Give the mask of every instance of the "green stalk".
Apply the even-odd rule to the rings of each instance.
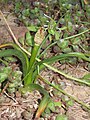
[[[45,49],[39,56],[38,58],[42,57],[42,55],[44,55],[49,48],[56,44],[55,42],[50,44],[45,48]]]
[[[34,47],[33,47],[30,59],[29,66],[29,71],[31,69],[34,64],[34,63],[36,59],[39,47],[39,45],[35,43]]]
[[[77,82],[85,84],[89,86],[90,86],[90,83],[85,82],[85,80],[80,80],[82,79],[75,78],[71,76],[66,74],[61,71],[54,68],[49,65],[48,64],[49,64],[50,64],[59,60],[63,60],[68,58],[71,57],[78,57],[83,59],[89,62],[90,62],[90,59],[88,58],[90,56],[89,54],[85,54],[76,52],[72,52],[74,53],[63,54],[55,56],[52,57],[44,60],[38,63],[40,67],[39,71],[40,69],[40,71],[46,67],[47,66],[47,67],[55,72],[56,72],[71,80],[77,81]],[[34,80],[37,73],[37,71],[34,71],[33,76]],[[89,56],[87,57],[85,56]],[[48,63],[47,65],[46,63]]]
[[[80,83],[85,84],[89,86],[90,86],[90,83],[89,83],[84,80],[78,79],[80,78],[75,78],[71,76],[66,74],[59,70],[45,63],[43,63],[45,66],[55,72],[60,74],[68,79],[75,81]]]
[[[32,75],[33,77],[33,72],[35,68],[34,65],[35,67],[35,63],[38,52],[39,46],[38,44],[35,44],[32,50],[32,51],[29,64],[29,72],[24,79],[25,86],[26,85],[31,85],[29,84],[33,83],[33,78]]]
[[[38,119],[44,111],[46,108],[50,100],[50,98],[48,94],[47,96],[45,96],[43,97],[38,109],[36,113],[35,118],[37,118]]]
[[[23,79],[24,83],[25,86],[29,85],[33,83],[33,81],[32,77],[34,69],[32,68],[28,73]]]
[[[89,106],[76,98],[67,93],[63,90],[49,82],[50,81],[43,79],[39,74],[38,77],[39,78],[46,83],[51,86],[65,95],[66,95],[73,100],[80,104],[86,108],[90,110],[90,106]]]
[[[44,39],[40,45],[39,48],[39,52],[40,50],[45,43],[48,38],[49,38],[50,34],[48,34]]]
[[[65,40],[66,40],[74,38],[86,33],[90,31],[90,29],[88,29],[78,34],[74,35],[64,38],[62,39]],[[57,44],[57,42],[60,42],[58,40],[54,42],[53,45]]]
[[[88,29],[80,33],[69,37],[63,38],[65,40],[71,39],[79,36],[83,34],[88,32],[89,30],[90,32],[90,29]],[[44,55],[47,50],[54,45],[58,43],[56,42],[60,42],[58,40],[53,43],[47,46],[45,50],[40,54],[38,58],[39,58],[43,55]],[[44,40],[40,48],[42,47],[42,46],[45,42]],[[50,36],[48,35],[46,38],[48,38]]]
[[[37,32],[35,35],[34,40],[35,43],[33,48],[32,51],[30,59],[29,68],[29,73],[27,77],[25,77],[24,82],[25,80],[25,85],[29,85],[29,84],[33,83],[33,73],[35,69],[36,65],[35,67],[36,56],[37,57],[40,46],[44,38],[44,32],[42,26]]]
[[[79,36],[90,31],[90,29],[88,29],[78,34],[68,37],[64,38],[64,40],[66,40],[74,38]]]
[[[40,62],[39,61],[39,65],[43,63],[46,63],[55,62],[59,60],[59,61],[62,60],[66,59],[70,57],[77,57],[82,59],[88,62],[90,62],[90,59],[87,57],[85,56],[90,56],[89,54],[85,54],[77,52],[70,52],[72,53],[62,54],[54,56],[53,56],[50,58],[45,59]]]

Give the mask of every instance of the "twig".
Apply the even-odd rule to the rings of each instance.
[[[12,36],[16,44],[26,53],[31,56],[31,55],[27,50],[22,47],[16,38],[10,27],[8,23],[1,10],[0,11],[0,12],[8,28],[10,33]]]
[[[9,84],[9,80],[2,90],[0,94],[0,96],[4,93],[7,88]]]
[[[4,93],[7,97],[11,99],[16,103],[18,103],[14,98],[9,95],[7,95],[9,94],[4,91]]]

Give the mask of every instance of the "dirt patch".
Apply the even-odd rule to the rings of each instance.
[[[26,27],[22,26],[19,27],[17,23],[15,23],[15,19],[16,21],[17,19],[14,15],[9,12],[3,14],[5,15],[7,21],[10,26],[10,27],[12,30],[16,38],[18,39],[22,37],[25,37],[25,33],[28,31]],[[13,39],[6,25],[4,20],[3,19],[1,15],[0,16],[0,44],[8,42],[13,42]]]

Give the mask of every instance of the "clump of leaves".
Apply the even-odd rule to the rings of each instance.
[[[16,71],[15,69],[13,72],[11,65],[10,67],[6,66],[7,67],[2,66],[4,67],[1,67],[0,74],[0,83],[2,83],[2,88],[7,82],[8,80],[9,84],[7,91],[10,93],[15,93],[18,88],[22,85],[22,80],[21,82],[22,76],[22,72],[19,70]]]
[[[48,65],[56,61],[60,60],[64,60],[74,56],[75,57],[77,57],[87,61],[90,62],[90,59],[88,58],[89,54],[85,54],[77,52],[74,52],[66,54],[62,54],[54,56],[50,57],[52,58],[47,58],[41,61],[42,60],[38,59],[39,57],[41,46],[44,42],[46,40],[42,40],[44,39],[44,32],[43,28],[40,28],[35,35],[33,43],[30,45],[32,46],[30,60],[29,59],[27,55],[16,45],[11,43],[5,44],[0,46],[0,48],[7,46],[11,46],[15,49],[4,49],[1,51],[0,52],[0,57],[14,56],[18,57],[22,64],[23,76],[24,85],[22,89],[21,87],[20,90],[23,94],[24,93],[28,91],[37,90],[41,92],[44,96],[42,100],[38,109],[35,117],[37,118],[41,117],[40,116],[47,106],[49,101],[50,101],[50,97],[48,93],[47,93],[45,89],[38,84],[36,84],[36,82],[37,78],[38,78],[42,79],[39,74],[45,67],[47,67],[55,72],[57,72],[62,75],[69,79],[74,80],[78,82],[83,83],[87,85],[90,85],[90,83],[89,82],[85,80],[81,80],[67,75],[60,71]],[[13,82],[12,80],[11,83],[9,85],[8,91],[13,92],[15,92],[15,88],[16,89],[22,84],[21,79],[22,73],[19,71],[15,71],[17,72],[12,72],[12,76],[14,76],[15,81]],[[8,74],[8,72],[5,73],[4,78],[3,77],[1,83],[6,80],[9,74],[11,74],[10,69]],[[70,103],[72,102],[68,101],[68,105],[72,104]],[[16,84],[19,83],[21,83],[20,84]],[[31,36],[30,39],[31,41]],[[63,94],[63,91],[62,92]]]
[[[32,48],[30,60],[29,59],[27,55],[16,45],[11,43],[2,45],[0,47],[12,46],[15,49],[9,49],[3,50],[0,52],[0,56],[1,58],[4,57],[11,56],[15,56],[20,60],[22,64],[23,74],[24,87],[19,90],[23,93],[24,93],[28,91],[37,90],[39,90],[44,96],[38,109],[35,117],[38,118],[39,118],[42,113],[46,107],[50,98],[47,92],[39,85],[34,83],[36,76],[37,78],[38,73],[36,67],[37,69],[37,64],[36,60],[35,60],[38,53],[39,47],[42,42],[42,41],[44,37],[44,32],[42,28],[40,28],[35,35],[33,48]],[[1,72],[1,83],[6,81],[6,79],[9,80],[10,83],[7,90],[11,93],[16,92],[14,91],[22,85],[21,76],[22,78],[22,72],[21,72],[17,70],[12,72],[11,67],[10,70],[6,69],[2,71]],[[32,73],[36,72],[35,73],[35,74]]]
[[[16,2],[15,5],[15,12],[19,19],[21,21],[25,24],[30,32],[36,32],[39,26],[43,26],[45,29],[47,34],[49,34],[48,39],[52,45],[52,51],[56,53],[60,53],[79,52],[88,52],[89,48],[89,40],[88,42],[89,37],[89,33],[83,34],[73,38],[73,37],[70,39],[64,39],[66,38],[73,35],[81,33],[83,31],[84,31],[89,28],[90,24],[89,25],[90,14],[89,16],[90,6],[88,2],[86,5],[85,1],[82,0],[82,1],[80,4],[79,1],[72,1],[57,0],[53,1],[35,2],[29,3],[24,3],[20,1]],[[72,58],[71,60],[68,60],[68,62],[72,63],[72,64],[77,62],[77,58],[73,63]],[[32,34],[29,36],[31,40],[33,36]],[[48,47],[48,44],[45,46]],[[31,44],[33,43],[29,43],[27,44]],[[29,41],[27,40],[26,40],[27,42]],[[43,9],[42,7],[43,5]]]

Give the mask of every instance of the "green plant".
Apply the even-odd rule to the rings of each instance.
[[[27,55],[16,45],[12,43],[5,44],[0,46],[0,48],[8,46],[11,46],[15,49],[10,49],[2,50],[0,53],[0,57],[11,56],[13,55],[19,58],[22,64],[23,74],[24,87],[22,88],[20,88],[20,92],[21,90],[24,94],[26,91],[39,90],[43,95],[44,93],[44,96],[41,102],[36,114],[36,118],[38,118],[44,110],[46,107],[50,99],[50,98],[47,92],[39,85],[35,83],[35,81],[37,78],[40,71],[45,68],[45,66],[54,71],[59,73],[60,74],[61,74],[67,78],[72,79],[70,80],[74,80],[76,81],[90,86],[90,83],[89,82],[85,80],[81,80],[73,77],[71,76],[69,76],[58,70],[48,65],[49,64],[50,64],[56,61],[61,60],[67,59],[67,58],[75,56],[83,59],[89,62],[90,62],[89,57],[88,59],[89,54],[78,53],[74,53],[64,54],[59,55],[43,60],[42,61],[37,58],[38,51],[40,47],[41,42],[43,41],[44,35],[42,28],[41,27],[35,35],[34,41],[34,45],[32,49],[30,60],[29,60]],[[39,72],[38,69],[35,69],[39,66]],[[5,78],[6,80],[6,76],[3,80],[3,82]]]
[[[36,32],[38,27],[41,26],[45,26],[45,28],[47,32],[48,35],[49,33],[49,38],[48,38],[52,44],[56,45],[60,52],[68,53],[71,52],[87,52],[89,49],[88,42],[89,34],[87,33],[77,37],[77,38],[75,37],[69,40],[70,39],[63,39],[68,37],[78,33],[78,34],[85,30],[89,28],[89,21],[90,17],[89,12],[90,7],[89,3],[83,0],[80,1],[82,2],[75,0],[74,2],[73,0],[69,1],[60,0],[56,0],[54,1],[36,2],[34,4],[33,9],[32,6],[26,5],[29,3],[24,4],[20,1],[15,4],[15,10],[16,14],[20,20],[21,21],[26,25],[30,32],[31,31]],[[35,20],[37,22],[31,22],[33,19],[33,21]],[[52,43],[55,42],[58,41],[57,44]],[[43,9],[42,8],[42,4],[44,4]],[[82,24],[83,22],[83,26]],[[32,29],[33,28],[35,29]],[[85,44],[82,44],[83,43]],[[48,45],[47,46],[48,48]],[[57,53],[57,50],[56,51]]]
[[[37,66],[36,65],[36,61],[35,59],[37,55],[39,47],[42,41],[44,36],[42,32],[42,34],[39,33],[41,29],[36,33],[35,37],[34,41],[35,40],[34,46],[33,46],[31,55],[30,60],[29,60],[27,55],[16,45],[12,43],[5,44],[0,46],[0,48],[8,46],[11,46],[15,49],[11,49],[3,50],[0,52],[0,57],[2,57],[13,56],[11,55],[18,57],[22,64],[23,74],[24,88],[22,88],[19,90],[23,92],[24,93],[26,92],[24,91],[39,90],[43,95],[44,93],[44,98],[42,100],[42,102],[41,102],[36,114],[36,118],[38,118],[44,110],[45,109],[50,98],[48,94],[41,86],[34,83],[34,79],[32,77],[34,76],[32,76],[34,71]],[[8,75],[8,74],[6,75],[4,71],[5,76],[4,74],[3,77],[5,78],[2,78],[1,83],[6,80],[6,79]],[[15,84],[16,80],[13,85],[12,83],[11,85],[10,83],[9,88],[11,87],[15,88]],[[41,37],[42,35],[41,39],[39,39],[41,34]],[[37,77],[37,74],[36,75]]]
[[[12,35],[17,45],[11,43],[2,45],[0,47],[12,46],[14,48],[12,49],[1,50],[0,53],[0,57],[12,56],[16,56],[21,61],[22,65],[23,78],[24,84],[23,88],[20,88],[20,91],[24,93],[28,91],[37,90],[39,90],[44,96],[41,102],[36,114],[36,118],[38,118],[42,113],[45,109],[47,105],[50,100],[50,98],[47,92],[40,85],[36,84],[38,78],[41,78],[39,74],[42,70],[46,67],[53,71],[58,73],[71,80],[73,80],[87,85],[90,86],[90,83],[87,76],[81,79],[72,77],[72,76],[66,74],[61,71],[56,69],[49,65],[56,61],[60,61],[61,62],[65,60],[69,61],[70,59],[71,61],[72,57],[82,59],[88,62],[90,62],[90,58],[89,60],[90,55],[88,52],[89,47],[88,42],[88,40],[85,41],[85,39],[89,38],[89,33],[88,33],[90,29],[86,29],[88,28],[88,22],[86,22],[86,16],[83,16],[84,11],[80,9],[79,5],[75,5],[72,10],[72,4],[67,4],[61,3],[59,4],[60,6],[59,10],[61,11],[60,14],[60,19],[57,20],[55,14],[53,15],[52,7],[58,7],[57,1],[54,1],[55,4],[47,2],[45,3],[51,7],[47,8],[47,13],[51,12],[49,16],[44,14],[44,10],[43,12],[39,7],[40,6],[35,6],[34,10],[30,10],[28,5],[27,3],[24,7],[24,4],[20,2],[19,3],[17,2],[15,6],[15,11],[19,18],[27,27],[29,31],[29,32],[26,33],[26,39],[21,39],[20,41],[23,46],[26,44],[30,49],[29,48],[30,53],[19,44],[13,35]],[[46,54],[48,49],[55,45],[57,45],[61,51],[61,53],[55,56],[50,58],[46,58],[44,55]],[[87,108],[90,109],[90,107],[86,105],[74,98],[69,95],[62,90],[55,86],[54,86],[48,82],[45,82],[48,84],[52,86],[56,89],[64,94],[65,94]],[[46,38],[46,35],[44,40],[44,37],[43,30],[41,27],[36,34],[35,33],[36,32],[39,27],[39,26],[43,26],[46,25],[45,28],[47,36]],[[33,22],[31,25],[31,21],[27,18],[31,18],[36,19],[38,16],[38,20],[36,25],[35,26]],[[41,49],[42,47],[45,43],[47,39],[48,38],[50,42],[50,44],[45,47],[43,51]],[[86,6],[87,13],[87,17],[89,17],[89,5]],[[1,83],[7,78],[6,72],[3,77]],[[85,23],[84,27],[79,26],[84,22]],[[1,60],[2,62],[7,64],[6,61]],[[85,43],[82,45],[81,47],[81,43]],[[72,15],[71,13],[73,13],[73,17]],[[43,58],[43,60],[39,60]],[[35,35],[35,37],[34,38],[34,33]],[[12,83],[11,88],[13,85]],[[32,15],[35,14],[35,16]],[[44,19],[43,16],[43,14],[44,15]],[[49,5],[52,4],[51,6]],[[37,41],[40,40],[39,42]],[[84,51],[83,53],[81,52]],[[1,74],[2,76],[2,71]]]

